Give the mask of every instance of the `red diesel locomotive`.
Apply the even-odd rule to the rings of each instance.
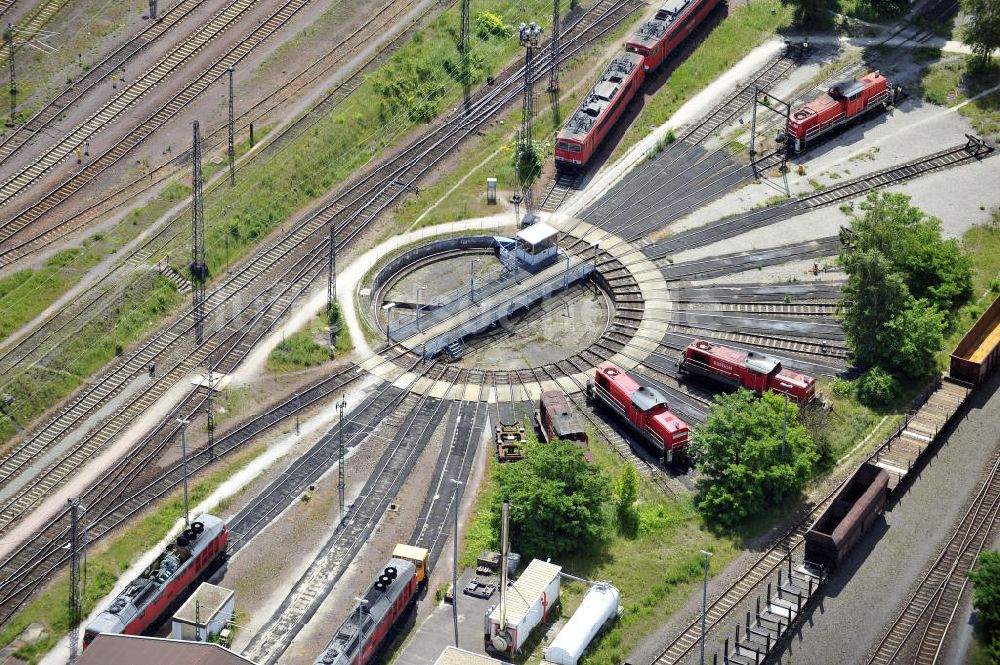
[[[674,49],[695,29],[722,0],[668,0],[655,15],[626,40],[626,51],[617,55],[588,94],[557,135],[555,157],[556,167],[573,169],[586,165],[607,134],[617,121],[624,109],[638,91],[645,79],[645,73],[657,69]]]
[[[761,393],[766,390],[788,395],[791,399],[804,404],[815,398],[815,379],[783,368],[776,358],[751,351],[742,351],[697,339],[684,350],[679,367],[681,373],[699,375],[735,388],[742,387]]]
[[[653,388],[641,385],[614,364],[606,364],[596,369],[594,382],[587,382],[588,396],[601,402],[614,411],[658,451],[662,460],[670,463],[688,444],[689,427],[679,418],[670,412],[667,400],[661,393]]]
[[[840,82],[831,87],[825,96],[819,97],[792,113],[788,121],[785,136],[788,148],[795,153],[800,152],[821,136],[835,129],[856,121],[870,111],[877,109],[887,110],[894,102],[899,90],[890,86],[886,78],[878,70],[855,80]]]
[[[193,523],[137,578],[130,583],[107,608],[98,615],[86,628],[84,638],[84,649],[101,633],[140,635],[152,627],[179,605],[194,591],[198,583],[225,557],[228,540],[228,529],[221,518],[206,514]]]

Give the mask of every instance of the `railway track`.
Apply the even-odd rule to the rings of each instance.
[[[282,290],[253,315],[252,322],[268,328],[323,271],[328,224],[336,225],[339,249],[347,246],[375,217],[386,209],[418,179],[482,124],[517,96],[520,67],[514,67],[503,85],[492,87],[475,103],[472,116],[461,123],[447,121],[411,147],[405,158],[385,161],[372,177],[351,188],[290,230],[279,242],[255,256],[236,274],[209,295],[205,308],[212,312],[249,287],[261,288],[258,279],[271,275]],[[191,325],[180,326],[190,320],[190,310],[173,326],[156,336],[73,401],[69,407],[0,464],[0,477],[10,477],[82,422],[110,397],[122,390],[136,374],[143,371],[151,361],[176,347]],[[115,414],[109,424],[86,438],[87,444],[75,446],[71,459],[63,459],[57,467],[47,470],[39,481],[0,512],[0,526],[16,519],[110,439],[158,397],[169,383],[161,377],[152,387]],[[567,33],[574,38],[598,39],[631,14],[636,5],[629,0],[602,0]],[[215,349],[203,347],[175,364],[167,374],[173,383],[202,362]],[[569,59],[584,46],[579,44],[561,55]],[[301,257],[282,272],[281,266],[290,257]],[[225,325],[246,329],[232,318]],[[544,76],[548,68],[541,66],[537,75]]]
[[[0,140],[0,167],[5,163],[26,144],[50,127],[57,119],[97,85],[122,68],[129,60],[167,33],[201,4],[198,0],[181,0],[136,34],[71,83],[37,111],[23,124],[16,127]]]
[[[70,0],[39,0],[29,12],[19,21],[15,25],[16,29],[14,39],[15,52],[29,41],[30,37],[24,38],[23,34],[32,35],[38,33],[68,4]],[[9,60],[9,49],[5,46],[0,51],[0,68],[7,67]],[[6,0],[0,4],[0,18],[16,3],[16,0]]]
[[[801,511],[798,520],[778,537],[768,549],[748,567],[745,573],[709,604],[706,614],[706,633],[719,625],[765,581],[772,578],[782,563],[804,546],[804,533],[828,506],[844,484],[840,483],[809,509]],[[684,661],[700,643],[701,629],[701,617],[690,622],[666,647],[654,661],[654,665],[676,665]],[[891,450],[892,442],[897,441],[908,425],[911,416],[907,417],[864,461],[873,463],[884,451]]]
[[[997,442],[986,474],[968,504],[968,508],[935,560],[919,581],[903,609],[890,626],[866,661],[867,665],[887,665],[904,661],[922,665],[934,665],[940,661],[945,641],[953,624],[957,610],[968,583],[967,572],[973,568],[981,551],[989,547],[996,532],[995,528],[1000,502],[1000,441]]]
[[[851,199],[878,188],[900,183],[938,170],[985,158],[993,153],[993,147],[972,137],[963,145],[959,145],[918,158],[906,163],[852,179],[848,181],[758,210],[676,234],[645,248],[645,253],[653,260],[663,259],[677,252],[700,247],[778,222],[808,211]]]
[[[142,445],[137,447],[114,468],[107,471],[81,494],[81,500],[88,510],[87,537],[91,544],[98,542],[129,519],[179,486],[183,478],[181,463],[172,463],[156,474],[150,474],[160,453],[175,442],[179,427],[174,416],[192,420],[203,408],[205,397],[203,392],[197,400],[187,401],[162,420]],[[69,536],[69,512],[64,510],[26,539],[0,563],[0,625],[5,624],[28,597],[68,560],[69,555],[63,546]],[[357,367],[350,365],[339,369],[295,396],[282,401],[218,437],[213,448],[206,447],[188,454],[189,474],[195,474],[244,447],[258,436],[299,412],[321,402],[362,376]]]
[[[391,500],[395,498],[427,443],[437,428],[448,402],[424,395],[416,399],[409,394],[416,402],[376,465],[359,496],[324,546],[269,619],[251,639],[242,655],[262,665],[271,665],[279,660],[294,638],[315,613],[372,533],[386,511]],[[448,367],[439,367],[435,380],[441,378]]]
[[[16,214],[0,228],[0,242],[9,238],[119,161],[225,74],[288,22],[310,0],[286,0],[266,20],[244,36],[225,54],[192,80],[114,145],[34,203]],[[0,186],[0,205],[5,205],[35,182],[97,133],[122,116],[149,92],[231,26],[255,4],[257,0],[233,0],[197,32],[194,37],[169,54],[155,66],[133,82],[117,96],[79,125],[37,159]]]

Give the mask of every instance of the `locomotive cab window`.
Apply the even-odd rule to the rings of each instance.
[[[557,149],[577,153],[582,151],[582,146],[577,143],[573,143],[565,141],[557,141]]]

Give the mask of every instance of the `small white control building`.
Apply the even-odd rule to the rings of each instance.
[[[549,261],[557,255],[558,249],[558,231],[547,223],[539,222],[520,230],[516,236],[516,257],[522,263],[530,267],[538,266]]]
[[[233,618],[235,607],[235,595],[234,591],[203,582],[198,588],[178,610],[172,618],[171,638],[177,640],[206,642],[211,636],[217,636]]]
[[[590,589],[577,610],[551,643],[544,651],[545,660],[556,665],[576,665],[587,647],[603,626],[619,614],[619,591],[609,583],[598,583]]]
[[[510,656],[518,652],[534,628],[545,621],[551,608],[559,601],[561,567],[551,563],[533,559],[515,583],[506,591],[505,627],[501,627],[501,609],[499,605],[491,609],[486,618],[486,642],[491,649],[500,654]]]

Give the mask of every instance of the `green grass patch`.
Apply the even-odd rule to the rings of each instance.
[[[925,69],[921,77],[920,83],[924,99],[932,103],[943,106],[954,106],[968,100],[985,91],[1000,85],[1000,63],[995,59],[987,65],[973,64],[972,58],[951,58],[936,63]],[[960,113],[968,118],[979,135],[985,138],[992,139],[1000,138],[1000,89],[970,102],[959,109]]]
[[[176,491],[153,510],[112,540],[101,543],[88,554],[87,569],[87,585],[83,599],[84,616],[93,610],[99,600],[109,593],[120,576],[142,555],[162,540],[183,512],[183,495]],[[33,665],[41,659],[69,629],[69,617],[66,600],[69,588],[68,574],[65,570],[55,576],[49,586],[17,613],[0,632],[0,648],[9,644],[31,623],[41,623],[45,630],[43,637],[36,643],[20,647],[14,655]],[[190,504],[195,505],[208,496],[220,485],[249,463],[260,451],[256,449],[249,449],[239,453],[222,467],[190,487]]]
[[[48,353],[40,361],[15,367],[6,374],[0,384],[0,393],[7,393],[12,399],[5,408],[23,425],[30,423],[47,409],[85,382],[87,378],[117,355],[122,355],[154,325],[162,321],[163,317],[184,299],[172,284],[158,275],[147,275],[147,277],[129,286],[122,292],[120,300],[105,313],[84,325],[64,344]],[[8,420],[4,417],[2,421],[8,427],[0,429],[0,435],[6,441],[13,433]]]
[[[839,13],[855,18],[870,22],[879,22],[891,20],[903,16],[908,8],[908,4],[904,2],[886,2],[882,0],[834,0],[833,9]]]
[[[783,4],[778,0],[761,0],[733,9],[731,13],[670,76],[666,82],[648,102],[639,117],[625,135],[611,157],[615,160],[656,128],[668,121],[681,105],[734,65],[769,36],[792,22],[792,8]]]
[[[328,322],[326,312],[322,311],[318,316],[311,320],[307,328],[288,337],[278,344],[270,353],[267,364],[268,370],[274,372],[290,372],[321,364],[331,359],[329,345],[330,326]],[[353,349],[347,327],[339,323],[339,304],[337,310],[338,331],[335,346],[336,354],[345,353]]]

